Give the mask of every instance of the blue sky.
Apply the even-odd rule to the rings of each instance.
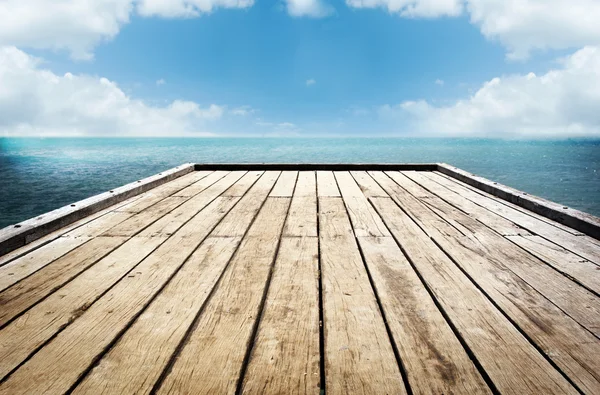
[[[0,13],[12,19],[0,32],[0,135],[149,135],[374,136],[439,135],[448,136],[543,137],[600,136],[600,120],[594,109],[599,103],[600,28],[587,15],[600,17],[599,1],[527,0],[518,3],[495,0],[356,0],[321,2],[310,0],[267,2],[247,0],[101,0],[85,9],[76,1],[8,0],[0,5]],[[16,14],[24,20],[14,22]]]

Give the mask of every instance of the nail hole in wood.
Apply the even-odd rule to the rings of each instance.
[[[16,224],[18,225],[14,225],[14,228],[19,228],[22,226],[20,225]]]
[[[72,207],[73,207],[77,206],[74,204],[69,205]]]
[[[567,206],[563,206],[563,209],[568,209],[568,207]]]
[[[112,190],[108,192],[113,193],[115,192]]]

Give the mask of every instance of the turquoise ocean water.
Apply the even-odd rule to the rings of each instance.
[[[264,162],[297,163],[306,162],[339,163],[444,162],[521,190],[600,216],[600,140],[530,141],[475,139],[387,139],[371,138],[339,139],[219,138],[201,139],[163,138],[159,139],[91,138],[68,139],[64,138],[0,138],[0,227],[6,226],[178,165],[185,162],[226,162],[249,163]]]

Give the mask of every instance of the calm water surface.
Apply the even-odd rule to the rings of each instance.
[[[0,228],[170,168],[185,162],[235,162],[240,163],[263,162],[298,163],[375,162],[382,163],[405,162],[419,163],[430,162],[444,162],[518,189],[600,216],[600,141],[514,141],[479,139],[281,139],[271,138],[249,139],[220,138],[208,139],[114,139],[82,138],[78,139],[0,138]]]

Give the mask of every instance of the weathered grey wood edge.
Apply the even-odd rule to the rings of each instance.
[[[385,164],[377,163],[373,164],[363,163],[352,164],[342,163],[334,163],[330,164],[326,163],[298,163],[294,164],[288,163],[217,163],[209,164],[203,163],[194,165],[196,170],[224,170],[228,171],[243,170],[253,170],[306,171],[322,170],[333,171],[365,170],[380,171],[407,170],[424,171],[433,171],[437,170],[437,164],[433,163],[422,163],[410,164],[406,163],[392,164]]]
[[[52,232],[94,213],[170,181],[183,175],[194,171],[194,163],[188,163],[126,185],[117,188],[108,192],[102,193],[41,215],[37,217],[0,229],[0,256],[16,249]]]
[[[436,168],[440,172],[500,198],[520,206],[526,209],[553,220],[600,240],[600,218],[578,210],[566,207],[548,200],[532,195],[467,172],[458,168],[443,163],[439,163]]]

